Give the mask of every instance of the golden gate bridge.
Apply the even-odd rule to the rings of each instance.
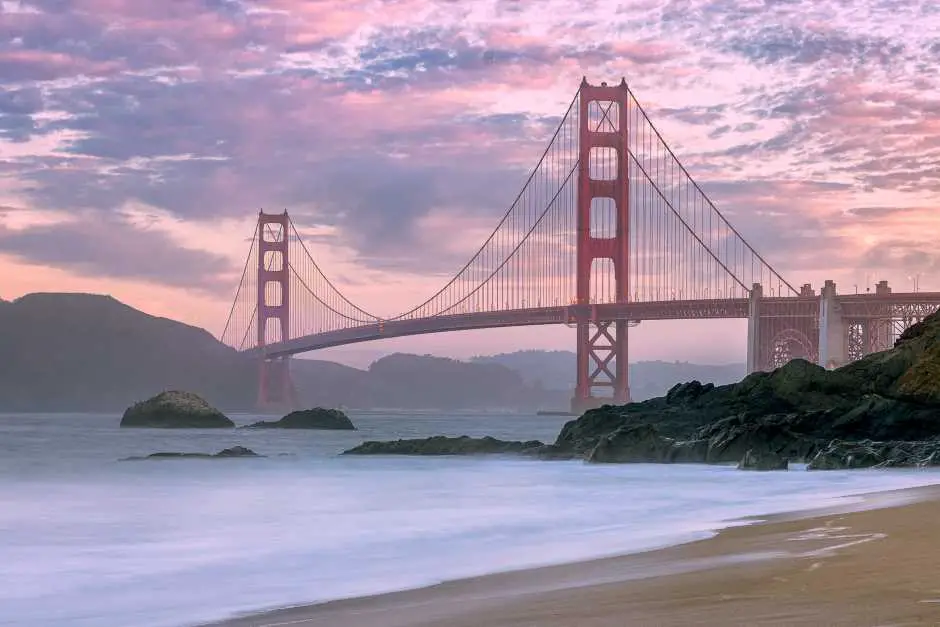
[[[462,330],[533,325],[564,324],[576,327],[577,375],[571,410],[578,412],[607,402],[628,403],[628,329],[646,320],[735,318],[748,319],[747,372],[773,369],[798,356],[831,368],[890,347],[899,331],[940,307],[940,292],[893,293],[884,280],[871,294],[839,295],[829,280],[817,294],[808,283],[798,289],[781,276],[736,230],[683,167],[624,80],[617,85],[589,85],[585,78],[533,170],[491,234],[454,277],[424,302],[393,317],[378,316],[349,300],[321,269],[287,213],[260,213],[239,285],[221,337],[224,342],[259,359],[258,405],[272,407],[297,405],[290,377],[290,357],[298,353],[377,339]]]

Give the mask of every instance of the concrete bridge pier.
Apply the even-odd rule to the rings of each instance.
[[[835,282],[827,279],[820,293],[819,308],[819,315],[818,364],[826,369],[838,368],[848,363],[847,338],[847,329],[843,314],[842,307],[838,300]]]
[[[874,351],[881,351],[889,349],[893,346],[897,336],[896,330],[893,323],[891,309],[890,305],[882,305],[879,311],[879,317],[870,324],[871,328],[870,332],[873,337],[871,346]],[[887,280],[881,280],[876,286],[875,291],[876,295],[887,296],[893,292],[889,285]]]
[[[761,312],[762,286],[758,283],[754,283],[749,296],[748,313],[747,352],[746,373],[750,374],[759,370],[762,362],[762,358],[761,351],[763,347],[761,328]]]
[[[259,363],[259,381],[257,409],[265,413],[290,412],[297,408],[297,397],[290,373],[290,357],[283,357],[268,359],[262,357]]]

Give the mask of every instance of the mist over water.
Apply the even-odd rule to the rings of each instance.
[[[0,625],[46,625],[172,627],[228,617],[236,613],[413,587],[464,576],[643,550],[706,536],[733,518],[831,504],[844,495],[940,482],[939,471],[892,471],[748,473],[724,466],[607,465],[500,458],[336,457],[339,452],[364,440],[435,435],[492,435],[499,438],[553,440],[565,419],[556,417],[511,416],[352,414],[358,432],[120,430],[117,415],[0,416]],[[240,443],[269,458],[119,462],[120,458],[162,451],[213,452]],[[241,425],[254,421],[255,416],[234,416]]]

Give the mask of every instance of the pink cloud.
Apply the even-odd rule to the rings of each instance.
[[[16,66],[16,70],[10,70],[10,77],[16,79],[21,74],[40,80],[52,80],[60,78],[82,75],[95,77],[117,73],[124,68],[124,64],[118,61],[95,62],[61,53],[32,50],[8,50],[0,52],[0,67],[9,66]]]
[[[919,253],[940,224],[934,212],[940,187],[935,167],[940,135],[937,74],[901,63],[885,68],[872,59],[854,60],[832,52],[842,40],[887,37],[895,16],[874,19],[863,6],[852,28],[813,17],[828,6],[808,1],[774,8],[774,18],[812,32],[812,41],[801,40],[782,26],[768,45],[765,17],[695,0],[678,16],[663,3],[647,2],[628,13],[615,13],[614,1],[574,7],[562,15],[522,2],[516,14],[498,10],[497,3],[463,3],[269,0],[261,12],[238,15],[196,0],[150,3],[133,0],[80,0],[77,13],[4,16],[4,28],[34,47],[0,48],[0,65],[19,68],[26,83],[83,75],[100,78],[104,97],[68,87],[51,89],[60,115],[82,114],[57,124],[89,138],[71,146],[96,156],[71,160],[74,177],[58,179],[49,154],[19,157],[0,166],[19,191],[60,187],[56,199],[108,212],[130,197],[196,224],[264,207],[289,207],[331,227],[329,241],[342,274],[381,278],[358,288],[364,305],[432,290],[446,267],[475,242],[462,232],[439,246],[452,215],[476,239],[514,197],[510,185],[532,167],[551,133],[550,124],[514,128],[499,115],[539,118],[560,115],[584,74],[593,82],[626,78],[682,160],[749,240],[795,283],[833,277],[845,285],[879,263],[899,282],[921,257],[873,255],[879,243]],[[143,285],[42,270],[34,285],[115,286],[133,302],[160,308],[165,304],[147,301]],[[124,155],[152,149],[172,155],[217,156],[225,160],[126,165]],[[723,107],[713,120],[692,125],[662,112],[707,105]],[[387,268],[423,256],[440,264],[422,274]],[[207,307],[185,304],[174,314],[212,327]],[[849,208],[901,207],[895,212],[852,214]],[[433,195],[470,178],[460,193]],[[399,249],[381,247],[391,236],[403,239]],[[46,197],[32,196],[36,207],[55,204]],[[0,274],[28,267],[4,262]],[[915,33],[909,33],[906,55],[913,55]],[[232,242],[231,258],[241,255],[241,242]],[[28,36],[41,27],[48,40]],[[819,57],[819,67],[798,60]],[[182,87],[157,88],[181,79]],[[358,216],[341,222],[340,213]]]

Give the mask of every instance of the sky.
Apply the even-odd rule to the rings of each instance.
[[[506,210],[550,138],[550,121],[563,114],[583,75],[591,82],[626,80],[674,150],[715,204],[738,218],[739,231],[793,285],[833,279],[845,293],[886,278],[896,290],[940,290],[940,212],[940,5],[933,0],[257,0],[0,0],[0,297],[8,300],[38,290],[107,293],[139,309],[221,332],[239,278],[258,209],[290,211],[300,227],[318,233],[312,250],[319,264],[352,300],[381,315],[392,315],[422,301],[462,265]],[[353,361],[395,350],[461,357],[526,348],[572,349],[573,333],[567,328],[530,328],[407,338],[317,353],[317,357]],[[743,361],[745,341],[741,321],[645,323],[630,332],[634,359]]]

